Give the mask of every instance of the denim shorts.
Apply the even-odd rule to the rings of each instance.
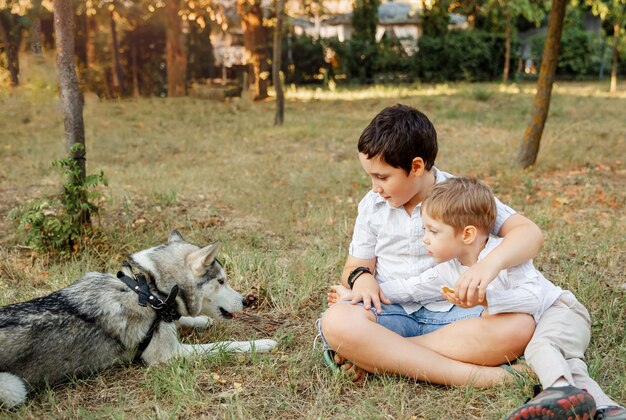
[[[409,314],[399,304],[390,304],[392,305],[381,304],[381,313],[377,313],[373,305],[370,310],[376,317],[376,323],[404,337],[413,337],[428,334],[456,321],[480,317],[485,308],[481,306],[477,306],[467,309],[455,306],[444,312],[431,311],[424,307],[414,312]],[[321,329],[321,320],[318,320],[317,325],[318,331],[318,335],[322,340],[322,345],[323,349],[331,348],[324,338]],[[337,304],[351,304],[347,302]],[[363,306],[363,302],[357,305]]]
[[[408,314],[400,305],[396,304],[387,305],[381,304],[382,313],[377,313],[375,308],[372,306],[371,310],[376,317],[376,322],[380,325],[404,337],[421,336],[435,331],[447,325],[460,320],[480,317],[485,308],[481,306],[477,306],[467,309],[455,306],[444,312],[440,312],[432,311],[424,307],[412,313]]]

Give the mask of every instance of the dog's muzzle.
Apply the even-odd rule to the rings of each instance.
[[[228,311],[223,308],[224,307],[219,307],[219,310],[223,318],[227,319],[231,319],[237,316],[235,315],[237,314]]]

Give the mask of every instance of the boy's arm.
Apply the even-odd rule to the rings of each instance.
[[[353,297],[352,302],[354,304],[363,301],[365,310],[369,310],[372,305],[376,308],[377,312],[381,313],[381,302],[387,304],[391,303],[382,292],[378,283],[373,275],[364,271],[357,279],[352,290]],[[349,255],[345,264],[341,277],[342,284],[347,288],[349,288],[347,281],[348,277],[352,271],[358,267],[368,267],[372,273],[374,273],[376,262],[376,258],[368,259],[362,259]]]
[[[429,303],[443,300],[441,292],[441,287],[443,284],[452,288],[458,275],[453,273],[453,267],[448,266],[451,263],[443,263],[435,267],[429,269],[417,276],[413,276],[408,279],[401,279],[388,281],[380,284],[380,288],[387,298],[393,303],[402,303],[415,302],[423,305]]]
[[[525,284],[521,286],[510,290],[504,290],[492,288],[488,289],[486,295],[487,308],[489,313],[493,315],[503,313],[526,313],[532,315],[538,312],[541,304],[540,289],[537,285]]]
[[[503,313],[526,313],[532,315],[536,314],[539,310],[542,303],[542,289],[539,283],[539,275],[535,270],[532,264],[529,261],[521,265],[506,270],[506,277],[499,275],[487,290],[482,305],[487,307],[489,314],[493,315]],[[449,302],[458,304],[454,299],[453,294],[447,293],[443,295]],[[458,305],[467,308],[478,305],[477,301],[469,305],[461,304]]]
[[[487,287],[501,270],[518,265],[533,258],[542,246],[544,238],[542,231],[536,224],[520,214],[516,213],[508,218],[503,224],[498,233],[504,240],[483,259],[475,264],[458,279],[455,286],[455,293],[460,302],[467,304],[476,303],[480,304],[484,299]]]

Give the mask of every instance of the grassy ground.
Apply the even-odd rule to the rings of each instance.
[[[361,130],[382,107],[400,102],[413,105],[432,117],[441,141],[437,166],[452,173],[475,175],[487,180],[500,198],[538,223],[546,233],[546,242],[535,263],[549,279],[575,293],[593,316],[593,339],[587,355],[592,376],[618,401],[626,403],[626,285],[624,251],[626,168],[626,91],[609,97],[601,84],[560,84],[556,87],[537,165],[528,172],[512,167],[532,101],[532,85],[502,88],[495,84],[356,89],[328,92],[301,90],[288,92],[285,126],[273,127],[274,103],[220,103],[195,99],[149,99],[103,102],[87,95],[85,114],[88,172],[104,171],[110,186],[102,190],[101,238],[72,258],[63,260],[20,247],[12,224],[4,217],[12,207],[56,191],[61,180],[48,163],[64,155],[63,123],[58,106],[44,70],[18,90],[0,92],[0,305],[33,298],[70,283],[88,269],[115,272],[128,253],[163,242],[171,228],[177,228],[190,240],[200,244],[222,239],[222,254],[232,284],[242,292],[256,293],[260,306],[232,322],[218,324],[207,331],[184,334],[183,340],[194,342],[271,337],[281,342],[277,352],[268,355],[228,356],[153,367],[125,366],[34,394],[27,404],[6,416],[26,418],[73,417],[150,418],[192,417],[245,418],[501,418],[530,395],[530,386],[504,386],[489,390],[432,386],[394,377],[371,377],[363,388],[325,369],[318,351],[312,349],[315,321],[322,309],[327,286],[337,281],[349,242],[357,203],[369,187],[357,161],[356,142]]]

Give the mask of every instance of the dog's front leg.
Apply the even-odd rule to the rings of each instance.
[[[182,316],[177,322],[180,327],[187,328],[192,328],[205,329],[209,327],[213,324],[213,320],[206,316],[202,316],[192,317]]]
[[[178,355],[184,357],[190,357],[214,354],[220,352],[229,352],[248,353],[253,351],[258,352],[268,352],[277,346],[277,342],[269,339],[262,339],[260,340],[233,342],[221,342],[202,344],[180,344],[178,351]]]

